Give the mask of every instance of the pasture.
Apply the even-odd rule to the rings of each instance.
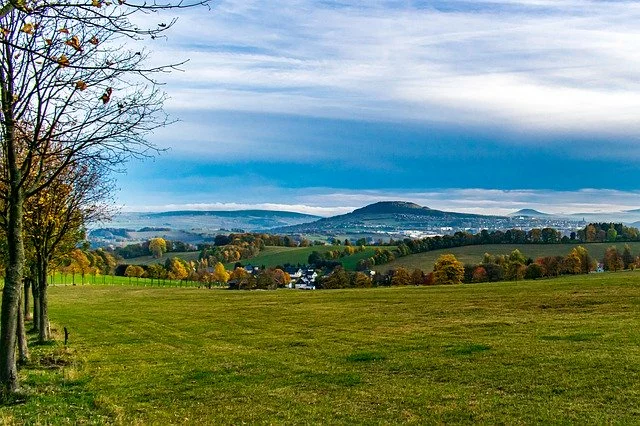
[[[113,423],[117,424],[364,423],[504,423],[607,423],[628,424],[640,422],[640,271],[565,277],[549,280],[449,286],[318,291],[309,292],[289,290],[247,292],[185,288],[159,288],[119,286],[59,286],[51,288],[50,314],[58,330],[65,325],[70,331],[70,344],[34,347],[41,359],[21,370],[28,397],[0,409],[0,422],[23,424]]]
[[[374,267],[377,272],[384,272],[401,267],[411,270],[418,268],[427,271],[431,271],[437,258],[442,254],[451,253],[455,255],[457,259],[466,264],[477,264],[481,262],[484,253],[490,253],[494,255],[502,254],[507,255],[515,249],[519,250],[527,257],[535,258],[549,256],[566,256],[577,244],[490,244],[459,247],[414,254],[398,258],[392,262]],[[622,252],[625,243],[589,243],[580,245],[586,248],[591,256],[601,262],[605,251],[608,247],[615,246]],[[630,242],[631,251],[636,256],[640,254],[640,242]]]
[[[256,266],[264,266],[268,268],[288,264],[294,265],[301,264],[307,264],[309,256],[313,251],[317,251],[322,254],[332,250],[344,251],[344,246],[325,245],[326,246],[294,247],[267,247],[258,255],[249,259],[243,259],[241,262],[246,265],[249,264]],[[376,247],[367,246],[363,252],[356,253],[350,256],[346,256],[335,260],[341,263],[348,270],[355,270],[357,263],[362,259],[373,256]],[[228,270],[232,270],[235,262],[224,264]],[[392,250],[396,247],[384,247]]]

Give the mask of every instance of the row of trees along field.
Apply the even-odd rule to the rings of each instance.
[[[194,283],[207,288],[226,286],[231,289],[251,290],[256,289],[273,290],[277,288],[287,286],[291,281],[289,274],[280,268],[262,268],[256,273],[250,273],[241,267],[237,267],[231,272],[227,271],[222,263],[218,262],[214,267],[209,267],[205,259],[195,262],[187,262],[176,257],[166,260],[165,265],[155,264],[146,266],[138,265],[125,265],[123,275],[132,278],[150,278],[152,285],[154,280],[159,283],[169,280],[182,280]]]
[[[39,331],[41,340],[49,340],[47,297],[47,270],[51,262],[62,253],[74,247],[86,223],[106,216],[107,196],[112,185],[105,176],[119,168],[129,158],[153,155],[158,149],[144,138],[151,132],[170,121],[161,109],[165,96],[154,79],[156,75],[176,68],[179,64],[160,66],[147,64],[148,52],[144,49],[131,49],[143,39],[158,39],[175,21],[162,22],[150,28],[140,28],[130,20],[136,15],[198,4],[119,1],[113,3],[100,0],[83,1],[63,0],[54,2],[29,0],[0,0],[0,84],[2,161],[0,165],[0,194],[6,271],[0,320],[0,386],[4,395],[11,395],[19,389],[15,348],[19,347],[20,358],[28,358],[21,305],[26,270],[33,267],[39,300]]]
[[[385,245],[396,246],[394,250],[382,248],[376,250],[374,256],[362,260],[358,263],[357,270],[363,270],[370,269],[374,266],[388,263],[399,257],[436,250],[475,245],[502,244],[573,244],[597,242],[625,242],[640,241],[640,232],[637,228],[613,223],[593,223],[576,232],[571,232],[570,236],[562,236],[561,232],[552,228],[534,229],[527,231],[516,229],[504,231],[491,231],[484,230],[475,234],[459,231],[452,235],[447,235],[414,239],[407,238],[400,241],[391,240]]]
[[[318,287],[327,289],[381,286],[434,285],[489,282],[512,281],[555,277],[565,275],[585,274],[598,270],[598,262],[590,256],[587,249],[582,246],[576,246],[565,256],[548,256],[535,259],[528,258],[516,249],[508,255],[493,255],[486,252],[479,264],[463,264],[452,254],[443,254],[437,260],[432,271],[426,272],[420,268],[410,271],[401,267],[372,277],[362,272],[349,272],[339,267],[319,280]],[[622,253],[614,246],[608,248],[601,262],[602,269],[606,271],[632,270],[640,267],[640,257],[632,253],[629,245],[625,245]]]

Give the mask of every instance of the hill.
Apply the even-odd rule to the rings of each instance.
[[[510,213],[508,216],[512,217],[516,216],[529,217],[549,217],[553,215],[549,215],[551,214],[541,212],[533,209],[522,209],[515,212]]]
[[[323,253],[332,250],[343,250],[345,246],[337,246],[327,245],[325,246],[297,247],[266,247],[259,255],[249,259],[242,260],[241,262],[246,265],[250,264],[256,266],[274,267],[280,265],[289,264],[293,265],[302,264],[307,264],[309,256],[314,250]],[[364,251],[337,259],[336,261],[342,263],[345,269],[352,271],[356,269],[357,263],[361,260],[373,256],[375,247],[365,247]],[[228,270],[233,269],[234,263],[229,263],[225,265]],[[395,249],[395,247],[387,247],[390,249]]]
[[[403,233],[408,230],[414,230],[433,231],[433,233],[441,233],[443,228],[467,229],[472,228],[478,229],[487,227],[494,228],[504,222],[510,222],[511,218],[500,216],[492,216],[442,211],[420,206],[414,203],[399,201],[386,201],[375,203],[355,210],[350,213],[322,219],[316,221],[303,224],[272,229],[271,232],[278,233],[294,233],[311,234],[315,233],[362,234],[372,233],[385,234]]]
[[[547,256],[566,256],[571,249],[577,245],[569,244],[495,244],[493,245],[478,245],[452,248],[414,254],[398,258],[394,261],[383,265],[377,265],[374,269],[381,272],[400,267],[408,269],[421,269],[427,271],[431,271],[435,262],[440,255],[450,253],[455,255],[462,263],[476,264],[482,261],[483,253],[500,254],[509,254],[515,249],[519,250],[527,257],[535,258]],[[619,250],[623,250],[624,244],[599,243],[582,244],[593,258],[600,260],[604,257],[605,250],[614,244]],[[640,242],[630,242],[631,251],[636,255],[640,254]]]
[[[185,210],[154,213],[123,213],[116,215],[107,228],[90,229],[89,239],[94,246],[123,245],[142,242],[154,237],[159,237],[197,244],[203,242],[210,241],[216,233],[243,232],[263,232],[278,227],[282,227],[316,221],[320,217],[311,215],[285,211],[251,210],[225,211],[203,211]]]
[[[34,357],[43,356],[44,363],[33,362],[19,370],[30,390],[24,403],[1,405],[0,416],[6,424],[150,424],[319,424],[400,424],[637,424],[640,401],[640,272],[595,274],[550,280],[417,288],[385,288],[305,292],[289,290],[251,292],[116,286],[56,286],[50,289],[50,311],[54,327],[70,329],[69,344],[34,346]]]

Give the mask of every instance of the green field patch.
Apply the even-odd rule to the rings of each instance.
[[[0,424],[396,424],[403,423],[426,424],[637,424],[640,402],[640,271],[569,276],[548,280],[431,287],[353,289],[309,292],[278,291],[266,292],[210,291],[203,289],[89,285],[50,287],[50,316],[57,327],[72,330],[68,348],[54,345],[32,347],[33,363],[18,370],[28,396],[18,405],[0,405]],[[74,363],[54,368],[39,364],[39,355],[63,356],[55,351],[70,351]],[[539,309],[542,304],[560,307],[556,309]]]
[[[449,346],[445,349],[445,353],[455,356],[464,356],[487,351],[491,349],[491,347],[483,344],[467,343]]]
[[[558,341],[581,342],[595,340],[603,335],[600,333],[590,333],[579,333],[567,335],[548,335],[540,336],[540,340],[553,341]]]
[[[593,308],[606,303],[606,302],[601,300],[585,299],[572,299],[568,300],[552,301],[538,305],[541,310],[548,310],[583,311],[586,309]]]
[[[457,259],[466,264],[479,264],[482,260],[484,253],[489,253],[495,255],[507,255],[516,249],[520,250],[524,256],[534,259],[547,256],[566,256],[576,245],[581,245],[586,248],[593,259],[602,260],[607,248],[613,245],[617,247],[619,251],[623,250],[625,244],[629,244],[632,252],[636,253],[640,251],[640,242],[632,242],[628,243],[594,243],[572,244],[496,244],[465,246],[414,254],[398,258],[392,262],[374,267],[375,271],[382,272],[403,267],[409,270],[418,268],[427,271],[432,271],[435,262],[440,255],[450,253],[455,255]]]
[[[247,265],[271,267],[282,266],[286,264],[295,265],[306,265],[310,254],[315,251],[322,253],[335,250],[339,251],[343,251],[346,246],[328,245],[320,245],[322,246],[299,247],[278,247],[268,246],[256,256],[248,259],[241,260],[242,264]],[[334,260],[341,263],[345,269],[352,271],[356,269],[357,263],[361,260],[373,256],[377,247],[367,246],[364,251],[355,253],[350,256],[345,256]],[[225,264],[225,267],[230,270],[234,268],[235,262]],[[397,247],[393,246],[391,247],[381,247],[384,249],[393,250]]]
[[[183,259],[186,261],[198,261],[199,259],[200,251],[192,251],[188,252],[170,252],[164,253],[161,258],[157,258],[150,255],[118,260],[118,264],[141,265],[164,264],[166,260],[171,258],[176,257]]]
[[[515,324],[511,322],[499,321],[488,321],[484,322],[480,322],[468,323],[464,327],[473,329],[474,328],[491,330],[496,329],[501,329],[506,327],[510,327]]]
[[[307,372],[302,375],[303,380],[306,385],[311,385],[315,387],[323,388],[328,386],[345,387],[351,387],[356,386],[362,383],[362,377],[358,374],[349,372],[337,373],[313,372]]]
[[[387,358],[385,356],[379,353],[375,352],[356,352],[346,356],[346,360],[350,362],[366,362],[383,361]]]

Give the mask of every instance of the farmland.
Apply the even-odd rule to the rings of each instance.
[[[416,268],[428,271],[432,270],[435,262],[440,255],[447,253],[455,254],[456,258],[464,263],[476,264],[482,261],[483,254],[489,252],[494,255],[503,254],[508,254],[515,249],[519,250],[527,257],[535,258],[547,256],[566,256],[575,245],[571,244],[494,244],[490,245],[477,245],[438,250],[410,255],[399,258],[392,262],[381,265],[377,265],[374,269],[381,272],[401,267],[411,270]],[[588,243],[583,245],[594,259],[602,260],[606,249],[613,245],[622,250],[625,243]],[[640,254],[640,242],[630,242],[631,251],[636,255]]]
[[[332,250],[336,250],[340,251],[344,250],[344,246],[334,246],[326,245],[324,246],[296,247],[266,247],[259,255],[249,259],[242,260],[242,263],[257,266],[274,267],[280,265],[289,264],[293,265],[302,264],[307,264],[309,256],[314,250],[320,253],[325,253]],[[359,260],[372,256],[376,247],[367,246],[363,252],[356,253],[353,255],[340,258],[335,260],[342,263],[346,270],[354,270]],[[228,269],[233,269],[234,263],[229,263],[225,265]],[[396,247],[384,247],[392,250]]]
[[[51,288],[51,316],[59,331],[63,325],[70,330],[69,346],[35,346],[45,360],[21,370],[29,396],[19,404],[0,407],[1,422],[69,424],[76,423],[193,423],[419,423],[638,423],[640,416],[640,272],[625,272],[566,277],[550,280],[433,287],[389,288],[303,292],[288,290],[257,292],[117,286],[58,286]]]

